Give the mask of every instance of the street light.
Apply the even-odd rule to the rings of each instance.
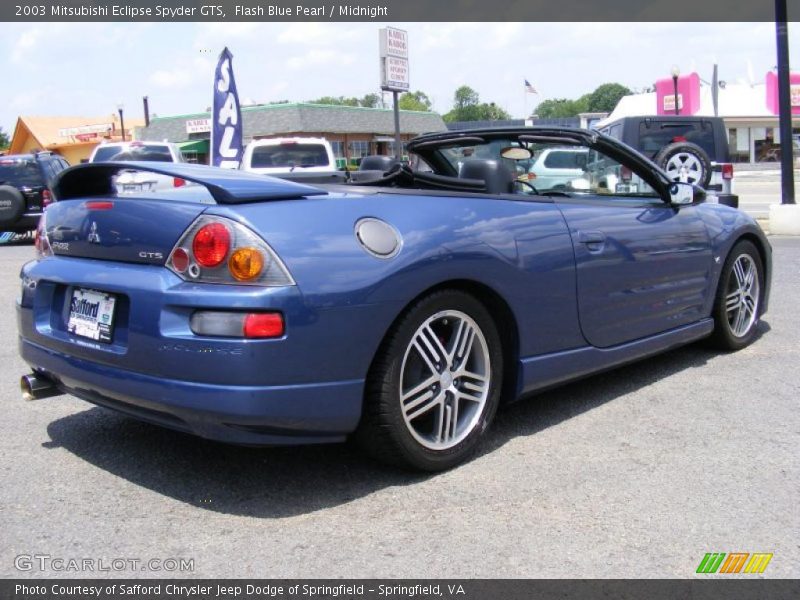
[[[679,106],[678,85],[678,79],[680,74],[680,70],[677,65],[673,65],[671,71],[673,83],[674,96],[675,114],[678,115],[680,114]]]
[[[121,138],[124,143],[125,140],[124,115],[123,117],[124,104],[121,102],[117,103],[117,107],[120,119],[121,134]]]

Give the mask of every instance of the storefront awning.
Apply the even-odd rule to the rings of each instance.
[[[189,140],[191,141],[181,142],[177,144],[182,153],[209,154],[209,140]]]

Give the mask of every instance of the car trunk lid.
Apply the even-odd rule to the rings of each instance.
[[[176,242],[193,221],[206,209],[207,205],[169,200],[111,197],[95,197],[87,200],[72,200],[53,203],[47,210],[45,225],[47,236],[54,254],[103,260],[163,265]]]

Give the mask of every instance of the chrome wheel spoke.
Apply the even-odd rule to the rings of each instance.
[[[435,407],[441,405],[444,396],[442,393],[436,394],[429,390],[429,391],[421,395],[412,402],[404,406],[404,412],[407,419],[411,421],[428,412]]]
[[[734,310],[739,306],[741,297],[741,293],[739,289],[729,294],[726,298],[726,312],[730,313],[730,312]]]
[[[472,401],[480,401],[486,389],[487,382],[485,377],[476,374],[474,373],[464,372],[459,375],[460,385],[459,391],[462,398]]]
[[[471,352],[475,334],[475,330],[470,324],[463,320],[461,320],[458,325],[453,340],[451,349],[448,356],[450,366],[454,368],[461,365],[464,361],[464,358],[468,356]]]

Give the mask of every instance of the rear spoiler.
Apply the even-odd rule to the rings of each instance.
[[[114,178],[119,172],[129,170],[150,172],[186,180],[204,186],[218,204],[236,204],[261,201],[295,199],[313,195],[328,194],[324,189],[262,175],[258,175],[241,171],[194,164],[180,163],[132,162],[107,162],[84,164],[72,167],[62,171],[56,178],[52,190],[56,201],[95,196],[115,195]]]

